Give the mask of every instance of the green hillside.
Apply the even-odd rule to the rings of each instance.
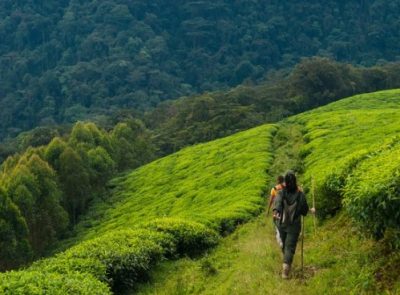
[[[112,184],[117,186],[116,192],[108,203],[113,205],[100,204],[88,219],[82,222],[81,228],[78,232],[79,239],[86,239],[105,232],[123,227],[135,227],[142,223],[155,218],[173,217],[205,223],[222,231],[231,230],[236,223],[247,220],[261,209],[262,201],[260,194],[264,188],[266,177],[265,171],[271,162],[270,145],[271,136],[276,127],[269,125],[260,127],[247,131],[216,141],[191,147],[142,167],[122,178],[114,180]]]
[[[288,121],[303,124],[306,143],[301,153],[304,158],[305,182],[310,184],[312,177],[315,181],[321,217],[325,217],[334,213],[344,204],[350,215],[361,222],[375,237],[383,237],[386,228],[398,228],[400,224],[400,201],[398,197],[399,168],[400,100],[400,90],[392,90],[352,97],[319,109],[296,116]]]
[[[247,221],[261,211],[263,202],[262,195],[267,179],[266,170],[272,161],[270,141],[276,128],[269,124],[216,141],[192,147],[142,167],[122,178],[116,179],[110,184],[117,186],[113,195],[106,203],[98,203],[86,220],[82,222],[78,228],[78,236],[69,242],[77,244],[52,258],[37,262],[27,271],[12,272],[0,277],[5,292],[11,288],[18,290],[37,290],[34,288],[55,288],[59,284],[36,278],[35,271],[68,274],[75,272],[91,274],[99,280],[107,283],[115,292],[127,286],[132,286],[139,280],[144,279],[149,268],[163,257],[173,257],[181,255],[195,255],[217,244],[219,235],[231,232],[240,223]],[[90,281],[84,282],[81,291],[84,295],[87,287]],[[22,277],[25,282],[24,287],[18,284]]]
[[[399,173],[400,89],[355,96],[309,112],[292,117],[275,125],[265,125],[218,140],[188,148],[139,168],[110,182],[111,196],[104,202],[98,201],[87,216],[77,225],[76,236],[64,242],[65,250],[50,258],[36,262],[26,270],[15,271],[0,275],[0,293],[13,294],[11,290],[19,290],[39,294],[45,288],[56,291],[66,278],[76,294],[86,294],[92,285],[101,294],[109,292],[121,292],[127,288],[143,294],[224,294],[281,294],[283,289],[292,294],[395,294],[399,292],[400,234]],[[298,254],[292,280],[282,282],[279,275],[280,262],[279,249],[275,244],[272,225],[261,215],[253,221],[243,226],[227,238],[221,238],[260,213],[264,204],[262,197],[275,175],[291,168],[297,170],[305,191],[310,197],[315,190],[317,212],[320,218],[319,226],[314,230],[312,219],[306,218],[305,270],[301,273]],[[83,273],[88,278],[79,287],[75,283]],[[50,280],[42,273],[49,273],[55,280]]]
[[[344,206],[344,211],[319,225],[315,232],[311,218],[306,218],[305,271],[301,272],[299,253],[295,259],[293,279],[288,282],[281,281],[279,275],[281,264],[279,251],[274,240],[273,228],[264,215],[239,229],[208,255],[199,260],[187,259],[161,264],[152,274],[152,280],[140,288],[139,294],[327,294],[398,294],[400,273],[396,267],[400,261],[400,254],[398,250],[400,224],[398,215],[399,151],[397,143],[400,126],[400,90],[391,90],[352,97],[291,118],[279,124],[273,144],[275,158],[270,173],[278,174],[289,168],[297,168],[306,191],[311,195],[311,178],[315,181],[316,205],[320,217],[327,218]],[[370,238],[370,233],[377,238],[385,237],[378,242]],[[376,229],[380,230],[378,237]]]

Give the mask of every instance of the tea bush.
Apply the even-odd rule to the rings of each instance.
[[[386,228],[400,228],[400,222],[398,192],[400,159],[398,146],[400,130],[400,90],[395,90],[386,91],[355,96],[294,117],[290,120],[304,125],[307,140],[302,152],[306,170],[305,179],[307,185],[311,185],[311,179],[315,180],[315,192],[319,216],[324,218],[335,213],[339,209],[344,206],[351,216],[377,237],[382,237]]]
[[[347,181],[344,191],[344,203],[349,213],[376,237],[382,238],[386,228],[400,229],[400,145],[398,142],[395,147],[384,151],[363,161]]]
[[[177,254],[182,254],[195,255],[209,248],[214,246],[218,243],[219,237],[217,233],[213,230],[208,228],[204,225],[196,222],[192,222],[174,218],[163,218],[161,219],[157,219],[146,224],[145,227],[161,232],[170,234],[173,238]]]
[[[73,272],[64,274],[42,271],[13,271],[6,273],[0,275],[0,294],[13,295],[17,294],[36,295],[50,294],[59,295],[69,294],[90,295],[98,295],[111,294],[109,287],[104,283],[100,282],[90,275]]]
[[[178,218],[204,224],[220,231],[222,223],[234,226],[242,221],[247,220],[262,210],[263,202],[263,195],[267,181],[267,175],[266,170],[271,162],[272,157],[270,144],[273,132],[277,129],[272,125],[265,125],[208,143],[186,148],[177,153],[155,161],[138,169],[127,175],[112,182],[114,193],[107,202],[97,203],[89,215],[78,225],[76,241],[84,240],[119,228],[132,227],[140,227],[149,220],[167,217]]]

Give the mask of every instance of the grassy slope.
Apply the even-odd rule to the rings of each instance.
[[[90,248],[112,238],[114,231],[122,238],[108,244],[113,248],[126,238],[121,229],[140,228],[147,222],[156,218],[175,217],[194,221],[220,231],[232,230],[237,222],[248,220],[261,209],[262,201],[259,193],[265,188],[266,176],[265,169],[270,165],[269,174],[274,175],[292,167],[301,167],[298,161],[301,154],[304,158],[305,175],[304,180],[307,185],[311,175],[321,175],[317,180],[317,189],[324,181],[324,177],[334,170],[346,169],[347,161],[345,156],[360,148],[368,150],[380,147],[384,141],[398,132],[398,102],[400,98],[400,91],[389,91],[345,100],[320,109],[297,116],[280,125],[280,130],[274,138],[275,162],[271,167],[270,141],[275,126],[263,126],[220,140],[190,148],[141,168],[122,178],[115,180],[117,187],[108,204],[99,204],[81,224],[75,238],[70,242],[79,244],[59,257],[64,259],[70,256],[81,259],[81,253],[90,254]],[[313,235],[311,218],[306,221],[307,235],[305,250],[306,271],[304,280],[300,277],[298,255],[295,264],[295,280],[283,282],[279,279],[280,259],[279,250],[275,245],[272,225],[261,217],[243,226],[233,235],[223,240],[221,245],[206,257],[199,260],[185,259],[160,265],[154,273],[154,280],[139,291],[143,293],[170,294],[180,293],[229,294],[282,294],[283,290],[296,294],[314,294],[329,293],[333,294],[375,292],[393,284],[393,277],[386,278],[384,273],[377,272],[389,264],[375,256],[380,245],[356,236],[357,229],[350,225],[345,215],[340,215],[319,228],[317,235]],[[161,245],[172,237],[156,236],[147,241],[154,247],[155,254],[159,253]],[[140,248],[140,238],[135,237],[135,251]],[[114,255],[112,249],[98,254]],[[186,227],[179,233],[185,238]],[[394,264],[399,261],[397,256],[391,260]],[[302,140],[303,133],[307,142],[304,146]],[[132,248],[126,247],[123,252],[130,252]],[[92,243],[87,240],[100,236]],[[146,241],[147,231],[141,234]],[[376,95],[382,100],[376,104]],[[126,234],[135,236],[137,232],[130,232]],[[102,261],[110,262],[108,255]],[[379,275],[378,285],[374,279]],[[102,241],[103,233],[107,239]]]
[[[140,224],[156,218],[165,217],[178,217],[216,226],[228,226],[229,220],[246,220],[261,210],[262,201],[260,197],[266,180],[266,170],[271,162],[270,146],[271,134],[276,128],[271,125],[265,125],[226,138],[184,149],[177,153],[158,160],[134,171],[125,177],[114,181],[117,186],[117,190],[108,202],[99,204],[88,218],[82,222],[79,228],[77,240],[84,240],[119,228],[132,227],[140,227]]]
[[[184,255],[195,255],[215,245],[218,240],[217,232],[224,234],[230,232],[239,224],[252,218],[262,210],[263,201],[262,197],[267,179],[266,171],[271,163],[271,138],[277,127],[271,125],[264,125],[226,138],[184,149],[177,153],[144,166],[121,178],[114,180],[115,191],[106,203],[98,203],[78,228],[77,235],[65,244],[75,245],[51,258],[37,262],[27,270],[23,270],[0,276],[0,293],[25,292],[39,295],[42,289],[54,290],[58,285],[44,278],[36,279],[38,271],[52,275],[59,273],[68,281],[73,279],[74,272],[79,272],[99,281],[86,281],[81,287],[82,294],[90,294],[90,286],[98,284],[107,294],[105,283],[109,285],[112,291],[120,291],[125,286],[132,286],[146,277],[148,270],[164,257]]]
[[[332,171],[343,169],[347,159],[351,158],[351,154],[365,150],[374,150],[378,148],[385,142],[400,132],[399,116],[400,114],[400,90],[389,90],[370,94],[358,95],[303,114],[292,117],[290,121],[297,123],[303,124],[306,130],[305,138],[308,142],[304,149],[310,154],[305,158],[306,179],[310,179],[312,175],[318,178],[321,182],[325,176]]]
[[[295,263],[295,280],[283,282],[279,279],[280,255],[273,239],[273,228],[262,216],[237,230],[234,235],[224,240],[220,246],[208,256],[199,260],[186,259],[161,265],[153,274],[154,280],[140,289],[140,294],[281,294],[286,292],[290,294],[343,294],[378,293],[385,289],[391,288],[386,294],[396,294],[399,290],[394,282],[400,271],[392,267],[385,273],[385,268],[399,262],[399,253],[392,253],[390,259],[381,254],[387,251],[385,243],[375,243],[370,240],[357,236],[358,228],[353,225],[345,214],[341,214],[322,225],[314,235],[311,218],[306,219],[305,270],[305,280],[301,279],[298,254]],[[400,131],[400,90],[394,90],[353,97],[292,118],[279,130],[275,138],[276,157],[269,174],[274,175],[288,168],[299,165],[293,160],[303,153],[305,173],[304,180],[307,185],[312,175],[316,178],[317,192],[319,184],[324,182],[328,174],[346,169],[349,155],[353,153],[360,153],[362,149],[369,151],[377,150]],[[293,136],[293,132],[305,134],[306,145],[301,147],[299,136]],[[370,161],[379,161],[379,157],[370,157],[359,166],[361,170]],[[286,136],[291,144],[284,147],[280,143]],[[285,136],[281,131],[289,126],[292,134]]]

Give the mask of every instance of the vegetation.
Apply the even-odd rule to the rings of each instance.
[[[242,85],[225,93],[221,92],[207,93],[200,95],[162,103],[156,108],[145,115],[143,119],[146,125],[156,134],[155,143],[163,153],[172,153],[189,144],[207,141],[234,133],[267,122],[276,122],[291,115],[323,105],[355,94],[400,87],[400,68],[399,64],[392,64],[381,67],[363,68],[357,68],[347,64],[339,63],[322,58],[310,58],[302,61],[289,73],[272,73],[266,81],[257,86]]]
[[[271,160],[270,147],[268,143],[275,128],[269,125],[265,125],[260,127],[209,143],[196,145],[164,158],[157,160],[134,171],[123,178],[115,179],[111,185],[118,185],[117,189],[108,202],[98,203],[96,207],[78,226],[78,239],[93,237],[101,233],[108,232],[121,226],[128,226],[133,227],[147,220],[163,217],[177,217],[207,224],[221,232],[231,231],[237,223],[248,220],[262,209],[262,200],[259,193],[263,190],[266,176],[265,171]]]
[[[345,215],[336,216],[318,228],[315,236],[311,217],[306,217],[304,249],[304,271],[301,270],[301,249],[299,243],[293,264],[292,275],[290,281],[285,281],[280,278],[280,272],[282,265],[280,249],[275,239],[275,231],[270,220],[263,215],[248,223],[239,227],[233,234],[221,241],[220,245],[202,257],[197,259],[186,257],[176,261],[165,261],[155,267],[151,274],[151,280],[141,285],[129,294],[269,294],[282,294],[282,290],[290,294],[356,294],[397,294],[398,288],[394,287],[398,278],[398,271],[392,265],[398,264],[400,257],[398,252],[393,252],[389,257],[385,254],[387,250],[383,245],[361,237],[354,233],[358,231]]]
[[[296,254],[292,278],[289,282],[280,279],[281,255],[274,237],[274,227],[262,216],[240,227],[214,250],[199,259],[185,258],[178,261],[163,262],[151,272],[152,279],[139,287],[135,294],[281,294],[283,290],[291,294],[397,294],[399,290],[397,282],[400,277],[399,270],[392,266],[399,263],[400,255],[393,242],[400,241],[395,231],[399,229],[397,211],[390,211],[400,207],[394,197],[397,180],[394,169],[398,166],[398,136],[392,136],[398,132],[398,115],[400,91],[396,90],[353,97],[295,117],[281,123],[273,139],[274,161],[269,170],[269,175],[277,175],[288,169],[294,169],[305,176],[300,179],[311,203],[311,176],[316,181],[317,211],[321,215],[336,212],[335,206],[340,206],[343,195],[345,211],[327,220],[315,230],[311,218],[305,218],[304,271],[301,270],[300,254]],[[335,190],[339,198],[336,204],[331,204],[332,192],[325,190],[330,180],[335,178],[337,172],[353,174],[343,176],[347,186]],[[362,234],[367,229],[374,229],[383,222],[386,229],[385,238],[377,242]],[[360,163],[351,168],[358,167],[354,173],[342,163],[350,163],[345,156],[346,152],[351,160],[360,155],[365,155],[360,147],[371,149],[365,158],[360,158]],[[359,222],[351,222],[351,216],[365,226],[360,232]],[[384,209],[380,202],[386,204]]]
[[[399,205],[397,194],[399,177],[397,160],[398,150],[398,135],[400,131],[399,119],[400,109],[400,90],[392,90],[352,97],[330,105],[295,117],[291,121],[304,124],[305,138],[308,142],[302,152],[305,165],[305,178],[309,185],[313,177],[315,181],[316,191],[320,217],[326,217],[335,213],[343,206],[351,216],[360,222],[362,226],[377,238],[383,237],[385,231],[398,231],[400,227],[398,211]]]
[[[152,148],[145,130],[135,121],[117,124],[114,129],[109,132],[99,129],[95,124],[79,122],[75,124],[69,136],[65,137],[54,137],[48,145],[28,149],[22,154],[17,154],[7,159],[1,167],[0,176],[0,225],[2,252],[0,256],[0,270],[12,268],[45,254],[56,240],[62,237],[78,222],[80,216],[85,213],[91,200],[101,197],[105,189],[104,183],[118,172],[130,167],[134,168],[153,159]]]
[[[400,64],[389,64],[384,66],[367,68],[357,68],[347,64],[339,63],[323,58],[311,58],[302,60],[291,72],[283,71],[270,73],[267,80],[256,86],[248,84],[244,84],[227,92],[213,92],[162,103],[157,107],[144,113],[132,110],[117,110],[111,115],[94,118],[98,125],[110,130],[119,123],[131,120],[138,122],[148,128],[152,135],[152,141],[159,151],[158,155],[166,155],[177,151],[185,146],[208,141],[254,127],[266,122],[276,122],[286,117],[354,94],[400,87]],[[36,147],[47,144],[56,136],[67,136],[71,131],[69,124],[51,125],[38,127],[30,131],[20,133],[17,137],[8,139],[0,144],[0,161],[17,152],[23,152],[30,146]],[[121,141],[121,146],[126,145]]]
[[[308,253],[314,267],[307,283],[312,290],[330,289],[331,293],[397,291],[400,276],[393,266],[399,264],[400,234],[399,167],[400,145],[399,130],[400,90],[359,95],[293,117],[279,125],[266,125],[214,142],[180,150],[187,146],[220,138],[266,123],[277,122],[286,117],[356,94],[400,87],[400,65],[398,61],[397,46],[400,36],[396,14],[400,1],[340,1],[335,3],[239,1],[195,1],[170,3],[116,0],[98,1],[46,1],[1,1],[0,6],[0,117],[0,271],[13,269],[52,252],[57,242],[61,240],[56,256],[36,262],[30,267],[0,275],[0,293],[49,293],[106,294],[137,286],[138,281],[148,280],[149,270],[166,258],[187,257],[183,264],[185,268],[170,291],[190,287],[185,291],[204,292],[204,282],[189,286],[181,278],[194,274],[202,279],[216,276],[208,287],[219,293],[218,285],[234,291],[226,281],[227,277],[247,277],[226,269],[242,265],[250,273],[263,265],[238,255],[238,264],[227,262],[236,252],[228,247],[251,234],[242,232],[223,242],[222,250],[215,250],[210,259],[190,260],[218,244],[221,238],[262,211],[266,178],[282,171],[285,163],[304,175],[305,191],[316,193],[318,213],[322,220],[335,215],[343,208],[345,212],[325,223],[323,230],[341,244],[313,240]],[[348,215],[358,227],[381,242],[375,243],[364,237],[346,237],[344,230],[334,232],[329,226],[344,226]],[[126,174],[116,175],[168,154],[173,154]],[[271,263],[276,260],[270,254],[255,251],[257,256]],[[256,277],[256,285],[243,283],[241,291],[255,287],[266,279]],[[242,246],[252,248],[264,238],[260,235]],[[248,226],[258,233],[265,227],[263,221]],[[265,285],[274,290],[283,287],[274,281]],[[331,287],[332,278],[341,282],[340,286]],[[266,273],[270,278],[277,271],[273,268]],[[273,165],[271,150],[278,151]],[[357,232],[351,223],[351,233]]]
[[[47,1],[3,1],[0,5],[0,65],[1,69],[0,102],[0,139],[39,126],[51,126],[55,123],[69,123],[85,119],[102,121],[104,117],[121,109],[144,109],[155,106],[161,101],[207,91],[224,89],[249,81],[260,81],[270,69],[292,68],[302,57],[325,56],[335,60],[368,66],[398,60],[397,45],[400,38],[396,12],[400,4],[399,0],[343,1],[329,3],[303,2],[273,2],[241,0],[232,3],[224,0],[210,1],[193,1],[168,3],[158,0],[149,3],[141,1],[114,0],[102,1],[51,0]],[[380,79],[381,71],[376,71],[374,78]]]
[[[53,257],[36,262],[27,269],[12,273],[11,284],[18,284],[18,279],[40,270],[54,275],[75,273],[86,274],[108,284],[112,291],[118,292],[127,287],[134,287],[138,281],[145,280],[151,267],[165,257],[170,258],[185,255],[193,257],[216,245],[221,234],[231,232],[238,224],[248,220],[261,211],[263,203],[262,196],[266,178],[266,170],[272,159],[270,152],[270,141],[276,129],[273,125],[266,125],[209,143],[187,148],[175,154],[143,166],[124,176],[113,180],[109,185],[115,189],[113,195],[108,199],[103,200],[97,199],[95,205],[85,219],[80,222],[77,228],[77,236],[63,242],[63,246],[74,244],[73,246]],[[75,131],[71,135],[71,141],[87,139],[87,133]],[[37,284],[45,286],[46,280],[39,278]],[[7,279],[6,275],[0,275],[0,280]],[[78,141],[86,146],[87,142]]]
[[[64,294],[74,294],[85,295],[94,294],[98,295],[111,294],[108,286],[95,279],[91,276],[87,274],[73,273],[69,273],[68,275],[56,273],[51,273],[42,270],[38,271],[11,272],[0,275],[0,293],[8,295],[15,294],[25,294],[40,295],[46,293],[59,295]]]

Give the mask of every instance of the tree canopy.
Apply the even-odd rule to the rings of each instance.
[[[336,1],[280,1],[242,0],[186,1],[92,0],[88,1],[66,0],[50,1],[0,1],[0,80],[0,139],[37,126],[48,126],[57,123],[69,123],[84,119],[94,119],[101,120],[101,116],[116,112],[122,108],[144,110],[157,105],[163,100],[219,89],[226,89],[246,81],[260,81],[269,70],[293,67],[303,56],[325,56],[340,61],[368,66],[387,61],[398,61],[398,45],[400,38],[400,26],[397,15],[400,7],[400,0]]]

